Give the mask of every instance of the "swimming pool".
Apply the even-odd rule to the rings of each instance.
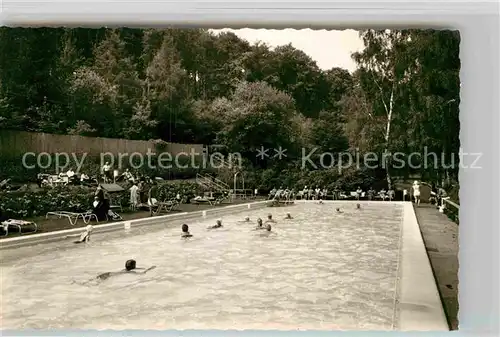
[[[355,209],[355,203],[326,203],[322,205],[298,202],[295,206],[252,210],[223,216],[224,229],[206,232],[206,227],[214,223],[215,217],[189,223],[193,238],[187,241],[181,240],[179,224],[153,232],[141,227],[123,231],[95,235],[89,245],[52,243],[2,252],[2,325],[4,329],[46,328],[117,329],[319,329],[387,330],[397,329],[398,276],[403,208],[400,203],[365,203],[360,211]],[[97,285],[83,286],[76,283],[90,279],[103,272],[120,270],[129,258],[137,260],[138,266],[158,266],[144,275],[124,275],[111,278]],[[277,235],[265,237],[252,230],[255,224],[237,223],[247,215],[254,221],[258,217],[264,218],[269,211],[278,222],[272,226]],[[288,211],[295,219],[283,220]],[[337,215],[335,207],[339,207],[345,212]]]

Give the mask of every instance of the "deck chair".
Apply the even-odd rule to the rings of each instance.
[[[222,194],[222,195],[217,196],[214,201],[214,204],[220,204],[224,202],[225,200],[229,200],[230,196],[231,195],[226,195]]]
[[[116,212],[111,209],[109,209],[106,215],[107,220],[110,221],[119,221],[123,220],[122,216]]]
[[[17,227],[19,231],[19,234],[23,235],[22,234],[22,229],[31,226],[35,228],[33,229],[35,230],[29,231],[33,233],[37,232],[38,228],[37,224],[35,222],[31,222],[22,220],[9,219],[5,221],[0,223],[1,226],[0,226],[3,230],[5,234],[2,236],[7,236],[9,232],[9,228],[10,226]]]
[[[8,186],[8,184],[11,179],[5,179],[1,181],[0,182],[0,190],[4,189],[2,188],[7,188]]]
[[[215,199],[216,198],[211,198],[206,197],[198,199],[195,198],[191,199],[191,203],[198,205],[205,204],[206,204],[214,205]]]
[[[181,203],[176,199],[166,201],[162,202],[157,202],[153,205],[149,206],[153,209],[152,215],[157,215],[163,212],[167,212],[166,213],[170,212],[176,208]]]

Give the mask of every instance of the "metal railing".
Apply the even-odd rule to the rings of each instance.
[[[220,180],[216,178],[212,178],[201,174],[197,174],[196,177],[196,182],[203,187],[210,189],[214,189],[218,191],[226,191],[230,189],[228,185]]]
[[[443,211],[450,219],[451,220],[456,223],[459,224],[459,215],[460,205],[452,201],[448,198],[444,198],[442,199],[441,200],[441,207],[443,207]]]

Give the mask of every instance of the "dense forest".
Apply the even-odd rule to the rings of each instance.
[[[300,166],[302,152],[318,148],[313,157],[325,152],[393,153],[432,152],[438,154],[438,167],[408,168],[395,166],[390,156],[383,157],[383,165],[373,171],[364,168],[343,172],[341,176],[362,174],[391,185],[391,177],[419,173],[426,180],[440,182],[445,177],[456,181],[458,167],[446,169],[452,154],[459,151],[460,37],[458,31],[412,30],[373,30],[359,31],[365,46],[364,51],[352,55],[359,69],[352,74],[340,67],[322,71],[311,57],[290,45],[273,48],[261,43],[252,45],[231,33],[216,34],[204,29],[52,29],[0,28],[0,129],[145,140],[154,139],[183,143],[222,144],[228,151],[242,153],[248,175],[259,175],[258,182],[298,183],[314,176],[318,184],[340,178],[336,168],[302,170]],[[287,149],[286,159],[256,158],[256,151],[262,147],[273,148],[280,146]],[[423,164],[424,158],[413,157],[413,165]],[[441,154],[447,162],[441,163]]]

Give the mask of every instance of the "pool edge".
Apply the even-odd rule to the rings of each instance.
[[[404,208],[403,215],[401,245],[399,284],[399,295],[397,307],[399,312],[398,317],[397,327],[399,331],[450,331],[446,318],[438,289],[420,230],[415,211],[411,202],[406,202],[402,204]]]
[[[148,217],[131,220],[109,223],[93,225],[93,233],[103,233],[113,231],[121,230],[132,227],[140,226],[157,225],[162,222],[170,220],[178,220],[189,219],[208,216],[215,216],[237,209],[241,211],[245,209],[253,209],[267,206],[268,200],[264,201],[258,201],[226,206],[202,211],[185,212],[181,213],[169,214],[161,216]],[[0,240],[0,250],[14,249],[21,247],[47,243],[66,239],[70,236],[76,236],[82,233],[85,228],[79,227],[80,228],[69,229],[45,233],[35,234],[30,235],[4,239]]]

